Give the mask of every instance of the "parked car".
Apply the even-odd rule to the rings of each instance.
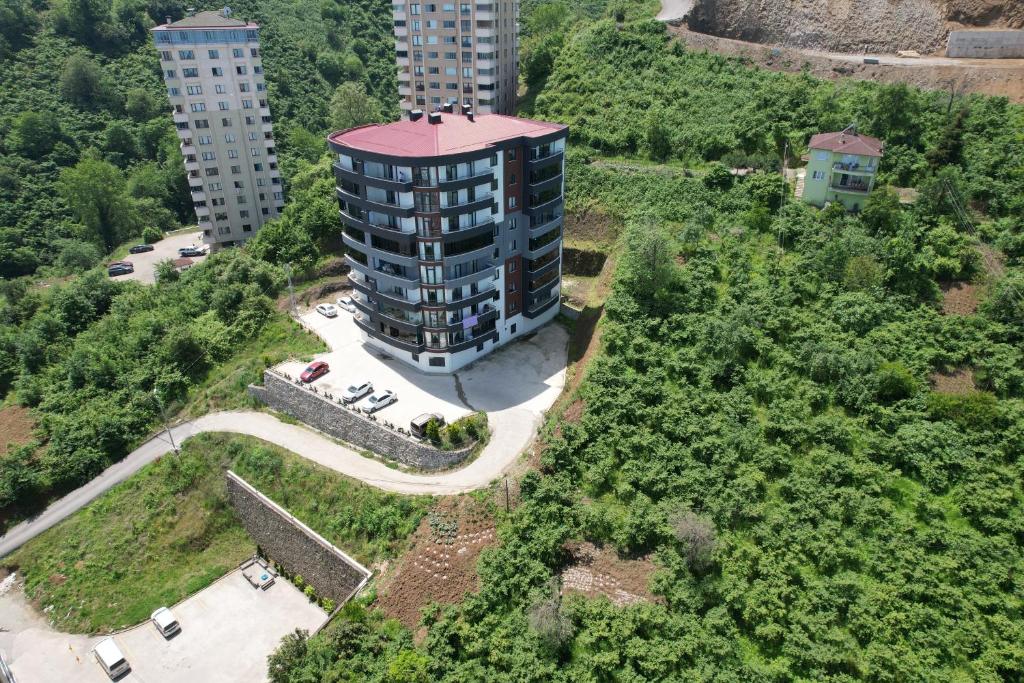
[[[192,246],[187,247],[179,248],[179,255],[183,257],[198,257],[205,256],[207,251],[203,248]]]
[[[321,377],[329,372],[329,366],[326,362],[320,361],[315,361],[310,364],[300,376],[300,380],[304,383],[310,383]]]
[[[118,261],[108,265],[108,275],[112,277],[128,274],[134,272],[134,267],[132,263],[127,261]]]
[[[316,306],[315,310],[322,315],[328,318],[335,318],[338,314],[338,309],[334,305],[327,303],[321,303]]]
[[[351,313],[355,313],[356,309],[353,299],[349,296],[342,296],[337,299],[337,305],[338,307]]]
[[[414,437],[422,439],[426,437],[426,430],[427,426],[431,420],[435,421],[439,428],[445,424],[444,417],[436,413],[424,413],[414,418],[410,423],[410,432]]]
[[[397,396],[392,390],[384,390],[375,393],[370,396],[362,407],[362,411],[367,414],[373,413],[397,401]]]
[[[349,386],[342,395],[342,400],[346,403],[352,403],[362,398],[373,391],[373,385],[371,381],[367,381],[357,385],[354,384]]]
[[[180,631],[180,626],[170,610],[166,607],[161,607],[152,613],[151,620],[159,632],[167,639]]]
[[[129,253],[134,254],[149,252],[154,250],[153,245],[147,244],[141,244],[133,246],[129,249]]]
[[[108,637],[99,642],[93,649],[97,661],[112,680],[116,679],[130,671],[130,666],[112,637]]]

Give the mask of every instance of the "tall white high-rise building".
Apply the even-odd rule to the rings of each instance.
[[[278,216],[284,205],[283,188],[278,166],[256,24],[232,18],[227,8],[221,12],[201,12],[152,29],[181,147],[199,227],[203,230],[204,242],[213,249],[240,244],[254,235],[265,222]]]
[[[514,114],[518,83],[518,0],[487,0],[483,2],[443,3],[426,3],[398,0],[392,5],[397,62],[399,67],[399,92],[404,110],[420,109],[433,112],[448,103],[467,105],[476,113]]]

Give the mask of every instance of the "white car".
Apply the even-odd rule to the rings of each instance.
[[[130,666],[112,637],[107,637],[101,641],[92,649],[97,661],[111,679],[115,680],[130,671]]]
[[[323,304],[318,304],[315,308],[316,311],[322,315],[329,318],[333,318],[337,317],[338,313],[338,309],[334,305],[327,303],[321,303]]]
[[[338,298],[336,303],[338,307],[351,313],[355,313],[356,309],[353,299],[349,296],[343,296]]]
[[[397,401],[397,396],[392,390],[384,390],[375,393],[370,396],[362,408],[362,411],[367,414],[373,413]]]
[[[362,398],[373,391],[373,384],[369,380],[360,384],[354,384],[349,386],[343,393],[341,397],[345,403],[352,403]]]
[[[167,607],[161,607],[152,613],[151,620],[159,632],[166,638],[168,638],[180,631],[180,627],[173,614]]]

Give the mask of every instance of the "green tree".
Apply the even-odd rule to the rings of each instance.
[[[248,243],[246,247],[253,256],[273,264],[291,263],[293,267],[300,271],[310,268],[316,261],[319,251],[307,232],[297,225],[287,216],[266,223]]]
[[[111,20],[111,0],[59,0],[54,4],[53,17],[56,30],[77,39],[84,44],[100,44],[102,38],[110,35],[109,24]]]
[[[83,108],[113,107],[116,103],[116,94],[111,83],[104,75],[98,63],[87,55],[79,52],[72,55],[66,62],[60,78],[60,91],[65,100]]]
[[[16,118],[11,129],[10,142],[14,150],[23,156],[33,159],[39,159],[52,151],[54,146],[60,139],[62,134],[59,119],[53,111],[26,111]]]
[[[138,156],[138,145],[136,137],[130,127],[122,121],[114,120],[108,126],[104,133],[103,150],[107,159],[116,165],[123,168]]]
[[[332,127],[340,130],[382,120],[381,104],[371,96],[367,94],[364,86],[357,83],[347,82],[340,85],[335,91],[330,104],[330,122]]]
[[[663,122],[662,118],[659,114],[655,114],[650,117],[648,122],[646,138],[647,145],[651,159],[661,162],[667,161],[672,152],[672,144],[668,128]]]
[[[101,159],[94,153],[86,153],[76,166],[61,170],[58,188],[63,198],[86,231],[87,238],[96,241],[108,252],[138,229],[138,217],[134,206],[127,194],[124,176],[117,167]]]
[[[429,683],[432,679],[429,672],[430,660],[428,656],[414,650],[403,650],[388,664],[388,680],[397,683]]]
[[[646,302],[651,301],[660,292],[672,283],[674,276],[674,266],[669,248],[669,239],[661,227],[652,221],[632,223],[628,226],[625,235],[625,251],[623,255],[618,280],[636,300]]]
[[[133,88],[127,92],[125,102],[125,112],[136,121],[147,121],[159,115],[161,105],[153,95],[146,88]]]
[[[308,650],[307,642],[308,638],[308,631],[297,629],[293,632],[283,637],[279,646],[268,658],[268,673],[271,683],[288,683],[292,681],[291,674],[292,670],[300,665]]]
[[[868,197],[860,214],[860,219],[872,235],[894,235],[898,231],[902,212],[897,193],[890,186],[881,186],[875,188]]]

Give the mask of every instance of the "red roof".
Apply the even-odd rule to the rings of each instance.
[[[849,130],[813,135],[808,145],[809,149],[821,149],[839,153],[879,157],[883,156],[883,142],[876,138],[859,134]]]
[[[191,266],[194,262],[193,260],[187,257],[175,259],[172,260],[172,265],[177,268],[181,268]]]
[[[425,157],[461,153],[481,150],[500,141],[520,137],[535,138],[566,129],[566,125],[494,114],[475,115],[472,121],[466,115],[441,113],[441,123],[431,124],[428,120],[428,114],[424,113],[416,122],[407,119],[387,124],[373,124],[333,133],[328,138],[334,144],[366,152],[371,152],[393,156]]]

